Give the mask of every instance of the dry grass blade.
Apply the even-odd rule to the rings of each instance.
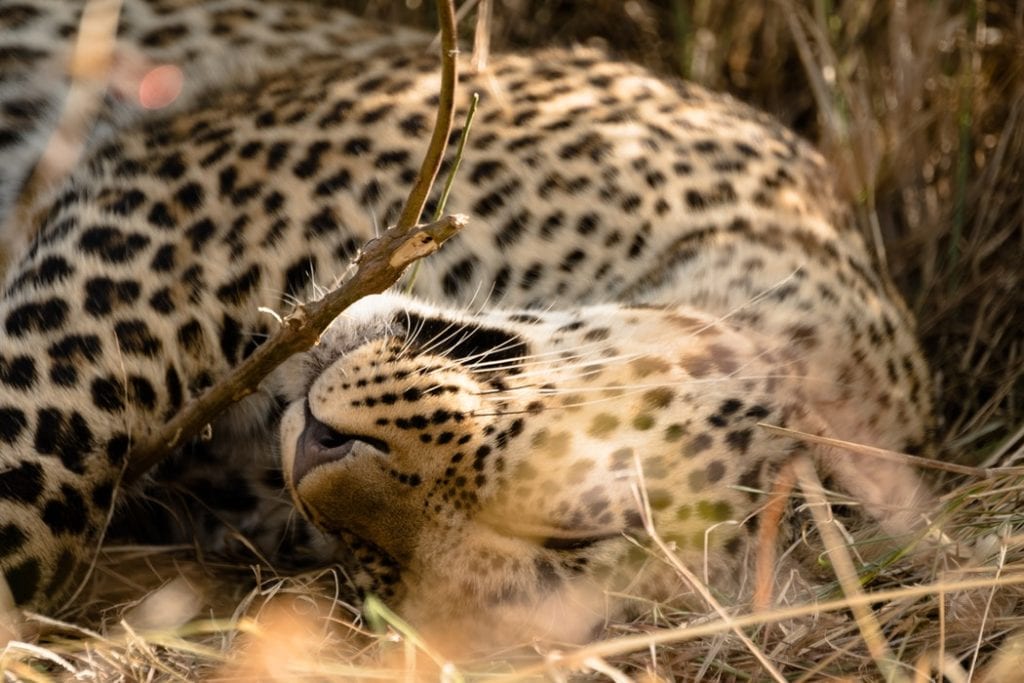
[[[755,591],[752,604],[755,611],[763,611],[770,607],[772,596],[773,575],[775,571],[776,548],[778,543],[779,529],[784,517],[785,509],[795,485],[795,474],[791,464],[787,464],[779,472],[775,479],[768,501],[760,512],[756,548],[757,556],[755,578]]]
[[[707,585],[680,561],[673,549],[669,547],[659,535],[654,525],[644,479],[643,468],[638,455],[634,454],[634,465],[637,478],[637,487],[634,493],[640,504],[645,532],[651,538],[655,545],[677,572],[723,621],[731,626],[732,630],[763,668],[774,680],[784,682],[785,678],[759,647],[745,634],[741,628],[735,625],[731,616],[728,612],[712,594]]]
[[[923,468],[938,470],[964,475],[990,478],[999,475],[1024,475],[1024,467],[1005,467],[985,468],[971,467],[898,452],[799,431],[759,422],[758,426],[774,434],[791,437],[810,443],[838,448],[851,452],[879,458],[885,460],[907,463]]]
[[[390,627],[400,633],[407,644],[423,652],[432,659],[439,668],[444,668],[448,661],[444,656],[423,639],[414,627],[389,608],[373,595],[367,597],[362,610],[371,624]]]
[[[813,464],[807,456],[799,455],[794,458],[792,465],[794,469],[828,556],[845,595],[849,598],[861,598],[865,595],[861,589],[858,576],[843,539],[835,528],[829,505]],[[869,606],[855,603],[851,608],[865,642],[879,669],[887,681],[901,681],[905,678],[899,673],[895,659]]]
[[[102,107],[103,97],[114,60],[122,0],[88,0],[84,5],[68,69],[70,80],[68,91],[64,99],[60,116],[29,176],[20,190],[21,198],[8,218],[2,225],[3,239],[16,245],[27,244],[32,238],[33,223],[28,210],[32,205],[31,198],[66,177],[79,159],[89,134]]]
[[[473,50],[471,63],[474,70],[481,71],[486,67],[490,51],[490,43],[493,0],[480,0],[477,12],[477,19],[474,33]]]
[[[352,278],[316,302],[300,306],[284,320],[281,328],[242,363],[145,440],[133,446],[123,479],[128,483],[135,481],[186,440],[194,436],[232,404],[257,390],[258,383],[290,356],[311,347],[325,328],[344,310],[360,298],[383,291],[397,282],[409,264],[432,253],[467,224],[465,216],[449,216],[428,225],[416,226],[441,164],[451,130],[457,77],[457,57],[454,8],[451,0],[438,0],[437,9],[441,32],[441,87],[434,129],[424,159],[396,225],[365,246],[356,261],[358,268]]]
[[[747,628],[799,618],[896,601],[911,600],[947,593],[985,588],[1001,588],[1024,585],[1024,572],[1004,575],[1001,579],[988,578],[934,583],[862,594],[858,596],[775,609],[767,612],[731,617],[730,622],[720,619],[697,625],[685,625],[674,628],[656,629],[640,634],[607,639],[564,654],[561,659],[561,667],[571,670],[581,668],[589,657],[609,658],[647,649],[654,646],[697,639],[732,631],[737,628]],[[521,668],[507,680],[514,681],[524,680],[545,673],[545,664]]]

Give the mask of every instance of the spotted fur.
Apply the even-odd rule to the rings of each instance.
[[[256,348],[277,323],[262,308],[284,310],[342,274],[360,245],[396,217],[425,145],[437,99],[437,64],[424,36],[361,23],[339,12],[294,3],[127,1],[118,54],[183,63],[193,90],[168,112],[145,114],[112,90],[85,154],[69,178],[11,208],[65,87],[59,68],[76,23],[68,2],[0,7],[1,141],[11,162],[0,179],[0,209],[30,241],[8,271],[0,306],[0,565],[18,603],[51,609],[75,584],[115,513],[110,533],[161,539],[196,535],[209,552],[244,551],[234,539],[281,564],[341,562],[359,589],[383,595],[417,623],[463,624],[471,633],[473,615],[487,614],[497,631],[577,639],[627,607],[621,593],[668,600],[683,591],[672,572],[645,551],[651,526],[690,564],[708,566],[725,587],[741,572],[755,515],[779,465],[802,445],[757,427],[766,422],[903,451],[926,449],[931,415],[928,373],[914,340],[913,322],[830,187],[830,171],[817,152],[768,117],[731,99],[580,49],[493,57],[482,73],[462,73],[458,121],[473,90],[482,100],[449,210],[471,214],[472,227],[422,266],[411,296],[369,298],[336,320],[315,349],[293,358],[213,429],[213,439],[190,444],[151,476],[142,498],[117,483],[133,442],[149,433]],[[819,467],[891,534],[911,531],[926,499],[915,476],[901,466],[818,450]],[[26,80],[47,65],[53,78]]]

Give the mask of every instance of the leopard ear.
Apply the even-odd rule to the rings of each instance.
[[[841,490],[860,503],[867,515],[875,520],[893,544],[905,544],[922,535],[937,509],[937,502],[928,486],[911,465],[896,459],[872,454],[866,450],[858,451],[830,444],[806,443],[822,478],[828,478]],[[835,440],[836,436],[828,422],[812,410],[803,410],[791,420],[792,427],[799,431]]]
[[[398,315],[394,321],[399,325],[405,326],[410,342],[434,354],[446,356],[456,361],[468,362],[474,365],[483,363],[506,365],[522,360],[528,354],[528,345],[524,339],[505,330],[481,325],[471,321],[464,321],[432,316],[424,316],[409,310]]]

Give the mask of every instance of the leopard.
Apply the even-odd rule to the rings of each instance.
[[[4,3],[0,15],[0,146],[7,162],[0,177],[0,217],[13,237],[0,306],[0,569],[16,606],[53,613],[76,592],[103,542],[128,537],[157,543],[190,538],[206,554],[243,554],[285,567],[340,566],[357,596],[376,595],[414,625],[492,644],[530,637],[576,642],[650,602],[695,599],[675,564],[692,567],[723,596],[742,601],[761,512],[785,463],[803,453],[880,534],[896,539],[920,534],[931,503],[929,489],[909,465],[807,442],[801,432],[912,454],[930,455],[933,425],[931,376],[915,337],[915,322],[833,183],[834,173],[819,151],[768,115],[732,98],[581,46],[491,55],[483,65],[461,59],[455,119],[464,122],[474,92],[480,100],[472,125],[456,124],[441,173],[459,166],[445,211],[469,215],[469,225],[396,288],[361,300],[337,317],[312,348],[286,359],[258,388],[134,485],[122,480],[133,449],[260,347],[288,311],[349,277],[363,245],[396,221],[418,170],[439,101],[439,60],[426,33],[370,23],[323,4],[261,0],[127,0],[120,12],[112,66],[80,155],[67,173],[25,192],[73,81],[67,68],[84,5],[64,2]],[[132,97],[138,73],[167,62],[185,74],[182,96],[164,109],[147,110]],[[441,189],[434,188],[424,213],[439,210]]]

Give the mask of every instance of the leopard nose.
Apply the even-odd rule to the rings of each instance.
[[[339,462],[365,451],[369,448],[385,454],[389,452],[387,444],[371,437],[342,433],[316,418],[312,413],[307,402],[304,411],[304,428],[298,437],[292,469],[292,481],[297,484],[304,477],[316,468],[332,463]]]

